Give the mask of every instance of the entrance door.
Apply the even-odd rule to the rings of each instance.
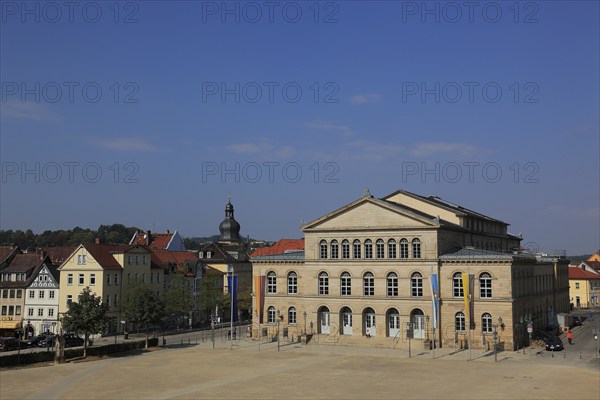
[[[342,333],[345,335],[351,335],[352,333],[352,313],[350,312],[343,312],[342,315]]]
[[[366,313],[365,316],[365,332],[367,336],[376,336],[375,313]]]
[[[323,334],[329,334],[330,332],[330,314],[328,310],[326,311],[321,311],[320,316],[320,332]]]
[[[398,314],[389,314],[388,317],[388,336],[391,337],[395,337],[399,336],[400,328],[400,319]]]
[[[414,315],[413,318],[413,326],[414,338],[417,339],[424,339],[425,337],[425,316],[423,315]]]

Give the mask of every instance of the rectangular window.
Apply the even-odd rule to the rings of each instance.
[[[28,308],[28,316],[33,316],[34,314],[34,309],[32,308]]]
[[[114,275],[114,283],[115,285],[119,285],[118,275],[116,272]]]
[[[7,307],[8,306],[4,305],[3,304],[1,314],[2,316],[6,316],[7,314]]]
[[[135,258],[135,264],[138,265],[139,265],[139,260],[137,255],[133,258]]]
[[[67,295],[67,304],[71,303],[72,301],[72,295]]]
[[[49,297],[50,299],[54,299],[55,297],[55,292],[54,290],[50,290],[49,293]]]
[[[67,279],[67,284],[69,285],[73,285],[73,274],[71,273],[69,273]]]
[[[15,298],[15,291],[14,289],[10,289],[9,296],[11,298]]]
[[[44,313],[44,309],[42,308],[38,308],[38,317],[43,317]]]
[[[8,298],[8,291],[9,293],[8,289],[4,289],[3,291],[2,289],[2,298]]]
[[[150,283],[154,283],[154,274],[152,271],[150,274]]]
[[[53,317],[54,315],[54,310],[55,309],[51,308],[48,311],[48,315],[49,317]]]
[[[109,274],[107,274],[107,277],[106,282],[107,286],[111,286],[111,275]]]
[[[8,310],[9,315],[14,315],[14,307],[13,305],[9,305]]]
[[[578,289],[580,288],[580,285],[577,281],[575,284],[575,288]]]
[[[142,257],[143,263],[142,261],[143,265],[146,265],[147,261],[146,256],[144,256]]]
[[[106,298],[106,303],[109,307],[111,305],[110,300],[110,295],[107,295]]]
[[[90,285],[95,285],[96,283],[96,277],[94,273],[93,273],[91,274],[90,275]]]
[[[29,297],[30,299],[34,299],[35,297],[35,292],[34,290],[30,290],[29,293]]]
[[[17,305],[15,309],[15,315],[20,316],[21,314],[21,306],[19,305]]]
[[[118,294],[115,294],[114,297],[114,306],[117,307],[118,305]]]
[[[22,291],[21,289],[17,289],[16,293],[16,297],[18,298],[22,298]]]
[[[84,274],[79,274],[78,277],[78,285],[84,285]]]
[[[77,264],[80,265],[85,265],[86,263],[86,255],[78,255]]]
[[[39,299],[43,299],[44,298],[45,292],[44,290],[39,290],[39,291],[38,295]]]

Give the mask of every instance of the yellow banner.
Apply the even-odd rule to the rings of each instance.
[[[463,272],[462,277],[463,291],[464,295],[465,315],[466,319],[465,320],[468,325],[470,322],[470,296],[471,294],[469,290],[470,285],[469,284],[469,274]]]

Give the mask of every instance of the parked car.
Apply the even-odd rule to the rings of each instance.
[[[7,351],[14,350],[20,348],[20,341],[17,339],[13,337],[3,337],[1,338],[0,339],[0,351]]]
[[[564,349],[562,341],[559,337],[553,336],[554,337],[549,337],[546,341],[546,350],[549,351],[561,351]]]
[[[582,321],[581,317],[577,316],[573,316],[572,321],[571,327],[580,326],[582,325]]]
[[[49,334],[51,335],[48,335],[44,338],[40,340],[39,340],[37,345],[40,347],[53,347],[55,343],[55,335],[53,334]]]
[[[64,335],[65,343],[65,347],[72,347],[83,346],[84,342],[84,339],[75,334],[69,333],[68,333]]]
[[[49,335],[45,333],[43,333],[33,337],[32,337],[24,341],[24,343],[27,347],[38,346],[39,342],[44,339]]]

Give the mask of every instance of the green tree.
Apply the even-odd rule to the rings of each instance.
[[[160,323],[165,314],[163,302],[158,297],[149,287],[141,283],[135,282],[129,291],[125,300],[124,309],[125,316],[129,321],[139,325],[144,325],[146,336],[145,348],[148,349],[148,341],[149,335],[148,326]]]
[[[165,310],[167,315],[175,315],[177,318],[177,324],[179,327],[179,322],[183,316],[187,314],[192,308],[193,302],[190,289],[188,285],[188,280],[181,274],[176,274],[171,279],[168,286],[169,286],[165,294]]]
[[[100,333],[105,329],[106,325],[105,315],[110,305],[102,302],[101,298],[94,294],[89,287],[86,287],[78,297],[78,301],[68,303],[68,310],[64,315],[62,320],[63,328],[68,331],[79,333],[83,333],[84,337],[84,359],[87,355],[87,347],[90,334]]]
[[[229,295],[223,292],[223,276],[219,274],[212,274],[208,273],[203,277],[200,283],[200,288],[198,298],[199,309],[207,315],[207,316],[212,315],[216,307],[220,309],[229,309],[230,302]]]

